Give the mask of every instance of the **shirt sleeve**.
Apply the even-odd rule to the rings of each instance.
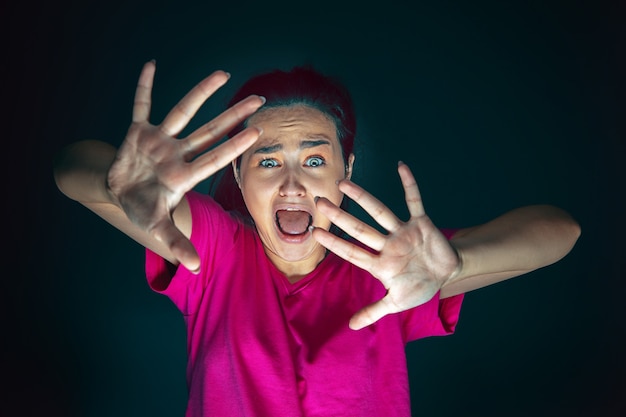
[[[145,268],[147,281],[151,289],[168,296],[184,314],[190,314],[194,309],[195,300],[200,296],[210,279],[215,262],[223,252],[228,251],[232,248],[236,233],[241,224],[209,196],[191,190],[186,196],[190,208],[192,221],[192,230],[190,239],[200,257],[201,262],[200,273],[194,274],[181,265],[173,265],[159,255],[146,248]]]

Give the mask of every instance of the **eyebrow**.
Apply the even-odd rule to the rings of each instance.
[[[324,145],[331,145],[330,141],[326,139],[308,139],[300,142],[299,149],[306,149]],[[283,149],[283,145],[279,143],[277,144],[261,147],[257,149],[252,153],[256,154],[270,154]],[[316,137],[320,136],[325,137],[325,135],[315,135]]]

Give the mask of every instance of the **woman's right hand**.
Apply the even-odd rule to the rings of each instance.
[[[189,270],[198,271],[201,261],[192,244],[175,225],[171,214],[187,192],[239,156],[259,138],[260,131],[255,128],[248,128],[213,149],[208,149],[225,136],[236,126],[256,111],[265,102],[261,96],[251,96],[241,101],[184,138],[176,138],[201,106],[213,93],[227,82],[229,74],[217,70],[198,84],[172,109],[160,124],[154,125],[149,122],[152,88],[156,64],[152,61],[144,65],[139,80],[135,96],[132,123],[107,175],[107,187],[111,198],[122,208],[129,220],[167,246],[175,258]]]

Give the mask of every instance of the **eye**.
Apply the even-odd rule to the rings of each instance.
[[[259,162],[259,166],[260,166],[264,168],[273,168],[278,166],[278,162],[274,159],[266,158],[268,159],[264,159]]]
[[[308,158],[307,158],[305,162],[305,166],[310,167],[318,167],[326,164],[324,158],[317,156],[313,156]]]

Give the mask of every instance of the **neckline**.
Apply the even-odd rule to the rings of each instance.
[[[262,254],[271,272],[272,277],[288,296],[295,295],[304,289],[316,279],[326,267],[325,265],[328,263],[328,259],[334,255],[333,253],[327,250],[326,254],[313,270],[295,283],[291,283],[285,274],[275,266],[265,252],[261,240],[256,234],[256,239],[259,250]]]

